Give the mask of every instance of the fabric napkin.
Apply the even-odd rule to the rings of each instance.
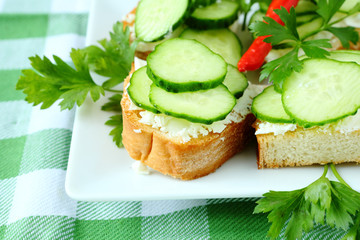
[[[30,68],[28,57],[36,54],[50,57],[54,54],[69,62],[69,49],[84,47],[90,0],[0,0],[0,239],[265,239],[267,230],[270,226],[265,215],[252,215],[256,199],[216,199],[153,201],[87,202],[73,200],[65,194],[64,184],[70,145],[74,115],[74,110],[60,112],[57,106],[44,110],[32,106],[24,101],[25,95],[14,89],[22,69]],[[343,231],[317,225],[315,230],[305,236],[304,239],[338,239],[345,235]]]

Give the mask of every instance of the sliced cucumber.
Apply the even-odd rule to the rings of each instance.
[[[242,48],[241,43],[239,39],[232,31],[227,28],[219,29],[202,30],[198,30],[187,28],[180,36],[180,38],[190,39],[194,39],[200,42],[210,48],[214,52],[222,56],[226,62],[231,64],[236,65],[239,60],[241,56],[241,52]]]
[[[360,105],[360,67],[358,64],[349,62],[340,62],[335,60],[325,59],[304,59],[303,69],[299,73],[293,72],[285,81],[283,85],[282,100],[284,108],[290,117],[294,119],[300,126],[308,127],[326,124],[356,113]]]
[[[319,17],[318,17],[307,23],[305,23],[297,27],[297,30],[299,34],[300,39],[306,39],[306,38],[311,36],[318,32],[321,27],[323,23],[323,19]]]
[[[216,0],[192,0],[192,3],[195,8],[200,7],[205,7],[210,5],[216,2]]]
[[[265,90],[253,99],[252,108],[251,106],[252,111],[257,118],[261,120],[273,123],[292,123],[293,121],[285,111],[282,104],[281,98],[281,94],[275,91],[274,86],[272,85],[264,89]]]
[[[190,5],[190,0],[141,0],[137,8],[135,22],[135,33],[137,38],[143,41],[148,42],[152,42],[160,40],[166,36],[166,35],[174,30],[183,23],[185,19],[189,14]]]
[[[356,6],[358,4],[360,4],[360,0],[346,0],[340,8],[340,11],[345,12],[349,12],[353,10]]]
[[[268,3],[264,1],[265,2],[259,1],[259,10],[264,13],[266,13],[268,9],[269,5]]]
[[[243,94],[243,93],[248,86],[248,82],[247,79],[243,73],[239,72],[237,68],[232,65],[228,64],[227,70],[227,74],[223,82],[223,83],[228,89],[236,98],[240,98]]]
[[[316,4],[315,4],[311,1],[299,1],[296,7],[295,6],[295,11],[297,15],[307,14],[313,12],[315,12],[318,8]]]
[[[223,82],[227,72],[227,65],[221,56],[212,52],[209,48],[195,40],[175,38],[164,42],[157,46],[153,52],[149,54],[147,58],[148,68],[148,75],[156,85],[169,91],[173,92],[196,91],[202,89],[206,89],[213,88]]]
[[[201,29],[206,29],[225,28],[231,25],[238,17],[239,4],[234,1],[230,1],[225,0],[218,2],[218,1],[213,4],[206,7],[197,8],[186,21],[187,25],[192,28]]]
[[[152,112],[155,113],[159,113],[159,111],[151,104],[149,100],[150,86],[152,83],[151,79],[147,76],[146,71],[147,67],[145,65],[144,67],[140,68],[133,73],[130,80],[130,84],[128,88],[127,89],[128,94],[132,102],[139,107]]]
[[[318,17],[318,15],[314,13],[312,14],[306,14],[299,16],[296,17],[296,20],[297,26],[303,25],[303,24],[311,22],[313,20]]]
[[[360,64],[360,51],[350,50],[336,50],[338,51],[334,51],[330,52],[330,56],[328,56],[328,58],[344,62],[354,62],[358,64]]]
[[[151,103],[161,112],[178,118],[186,119],[192,122],[204,123],[205,124],[210,124],[216,121],[224,119],[232,110],[236,103],[236,99],[223,84],[208,90],[202,90],[194,92],[172,93],[158,87],[154,83],[151,86],[149,98]]]

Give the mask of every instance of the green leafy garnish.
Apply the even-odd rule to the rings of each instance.
[[[85,48],[84,50],[88,55],[88,63],[93,71],[102,76],[108,77],[109,79],[105,81],[102,85],[105,89],[109,89],[117,85],[123,81],[130,72],[132,63],[134,59],[134,55],[137,44],[135,40],[131,45],[129,41],[130,37],[130,31],[128,27],[123,30],[123,23],[117,22],[113,27],[114,33],[110,32],[110,40],[104,39],[99,41],[99,43],[103,48],[93,45]]]
[[[265,197],[258,201],[254,213],[268,213],[268,219],[272,224],[268,233],[268,237],[275,238],[279,235],[287,220],[290,219],[285,230],[285,237],[290,240],[301,239],[303,233],[312,230],[315,224],[327,224],[332,227],[340,228],[347,230],[353,223],[353,216],[359,215],[360,207],[360,194],[352,189],[344,182],[330,181],[326,176],[328,169],[328,165],[326,165],[322,176],[317,180],[308,186],[299,190],[289,191],[271,191],[262,195]],[[333,164],[332,164],[332,169],[335,175],[338,175]],[[339,181],[343,181],[340,177]],[[356,222],[354,226],[359,223]]]
[[[22,90],[27,95],[26,100],[30,103],[37,105],[41,103],[41,109],[46,109],[59,99],[63,99],[60,104],[62,110],[74,108],[73,107],[75,103],[79,106],[84,102],[88,92],[94,101],[99,99],[100,95],[104,95],[104,90],[102,87],[95,84],[90,75],[89,69],[86,60],[86,54],[80,50],[72,49],[70,55],[74,65],[75,69],[71,67],[58,57],[57,56],[53,56],[55,63],[52,63],[49,59],[45,57],[42,60],[39,56],[31,57],[29,58],[34,69],[38,71],[38,73],[30,69],[23,70],[19,80],[16,86],[16,90]]]
[[[122,23],[117,22],[113,27],[109,40],[105,39],[99,41],[100,46],[93,45],[80,49],[72,49],[70,55],[73,67],[66,63],[57,56],[53,56],[54,63],[50,61],[46,56],[42,58],[37,55],[29,58],[33,69],[27,69],[23,70],[16,86],[16,90],[22,90],[26,95],[26,100],[35,105],[41,104],[41,109],[47,109],[58,100],[62,100],[59,104],[62,110],[67,109],[71,109],[76,105],[81,106],[84,102],[88,94],[94,102],[98,100],[101,95],[105,96],[105,91],[117,92],[121,93],[115,95],[110,98],[110,102],[103,106],[101,110],[110,111],[116,111],[118,114],[114,116],[106,123],[107,125],[116,126],[110,134],[114,136],[114,140],[118,146],[122,146],[121,139],[122,125],[120,101],[122,96],[122,91],[111,89],[123,81],[130,72],[136,48],[137,42],[130,43],[129,39],[130,35],[130,31],[128,27],[124,28]],[[102,85],[98,85],[91,76],[90,70],[102,76],[107,78]]]
[[[122,140],[123,123],[122,116],[122,111],[120,103],[123,95],[122,93],[117,93],[119,94],[114,94],[113,96],[109,97],[109,101],[103,105],[101,109],[104,111],[109,111],[117,113],[116,115],[110,117],[110,121],[109,119],[105,124],[109,126],[112,126],[113,128],[110,133],[111,136],[113,136],[113,140],[118,147],[123,147]]]
[[[332,48],[329,39],[309,40],[302,39],[300,38],[296,28],[296,16],[295,9],[291,8],[289,12],[284,8],[274,10],[279,16],[284,23],[284,26],[278,23],[274,20],[268,17],[264,17],[264,22],[256,22],[250,25],[250,29],[258,36],[269,36],[263,41],[276,45],[285,42],[293,46],[293,49],[287,54],[273,61],[266,63],[263,67],[260,78],[260,82],[268,77],[269,82],[273,82],[276,91],[281,92],[284,80],[294,71],[298,72],[302,69],[303,65],[298,56],[301,48],[307,57],[314,58],[324,58],[330,54],[324,48]],[[334,15],[339,9],[345,0],[320,0],[318,4],[318,8],[316,12],[324,19],[323,23],[317,32],[324,31],[329,31],[339,38],[344,48],[345,47],[349,47],[349,42],[356,43],[359,39],[359,34],[351,27],[340,28],[331,26],[346,17],[339,19],[335,22],[331,22]]]
[[[122,140],[123,123],[122,114],[116,114],[118,115],[111,116],[109,120],[105,123],[106,125],[114,127],[111,131],[109,135],[113,136],[113,140],[118,147],[123,147]]]
[[[120,104],[122,97],[122,93],[118,93],[120,94],[114,94],[113,96],[109,97],[109,101],[101,107],[101,110],[105,111],[109,111],[120,112],[121,114],[122,110]]]

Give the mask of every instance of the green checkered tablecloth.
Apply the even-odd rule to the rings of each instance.
[[[57,106],[43,111],[38,107],[33,107],[24,101],[24,94],[14,89],[22,69],[30,67],[28,57],[36,54],[50,56],[54,54],[69,62],[70,48],[80,48],[84,46],[90,0],[0,0],[0,239],[265,239],[269,224],[265,215],[252,215],[255,204],[254,199],[215,199],[127,202],[80,202],[69,198],[65,193],[64,184],[70,145],[74,115],[74,111],[66,111],[60,112]],[[345,235],[343,231],[317,225],[314,231],[306,235],[304,239],[338,239]]]

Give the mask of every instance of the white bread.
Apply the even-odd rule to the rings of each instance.
[[[258,144],[257,161],[259,169],[264,168],[273,168],[293,166],[304,166],[308,165],[333,163],[337,164],[341,163],[354,162],[360,163],[360,130],[344,133],[329,127],[326,131],[319,131],[318,127],[306,129],[298,127],[293,131],[288,131],[283,134],[274,135],[273,133],[263,134],[256,135]],[[257,120],[253,125],[257,131],[261,122],[261,121]]]
[[[131,101],[125,92],[121,103],[123,114],[123,143],[129,155],[135,160],[139,160],[146,165],[166,175],[185,180],[192,180],[209,174],[213,172],[229,159],[244,148],[246,144],[254,135],[254,130],[251,126],[255,119],[252,114],[248,114],[242,122],[228,124],[224,130],[220,133],[216,133],[210,132],[208,135],[190,139],[190,141],[184,142],[179,138],[170,137],[158,129],[148,125],[138,122],[141,118],[140,113],[141,110],[131,110]],[[124,86],[128,85],[129,81],[129,77],[124,81]]]

